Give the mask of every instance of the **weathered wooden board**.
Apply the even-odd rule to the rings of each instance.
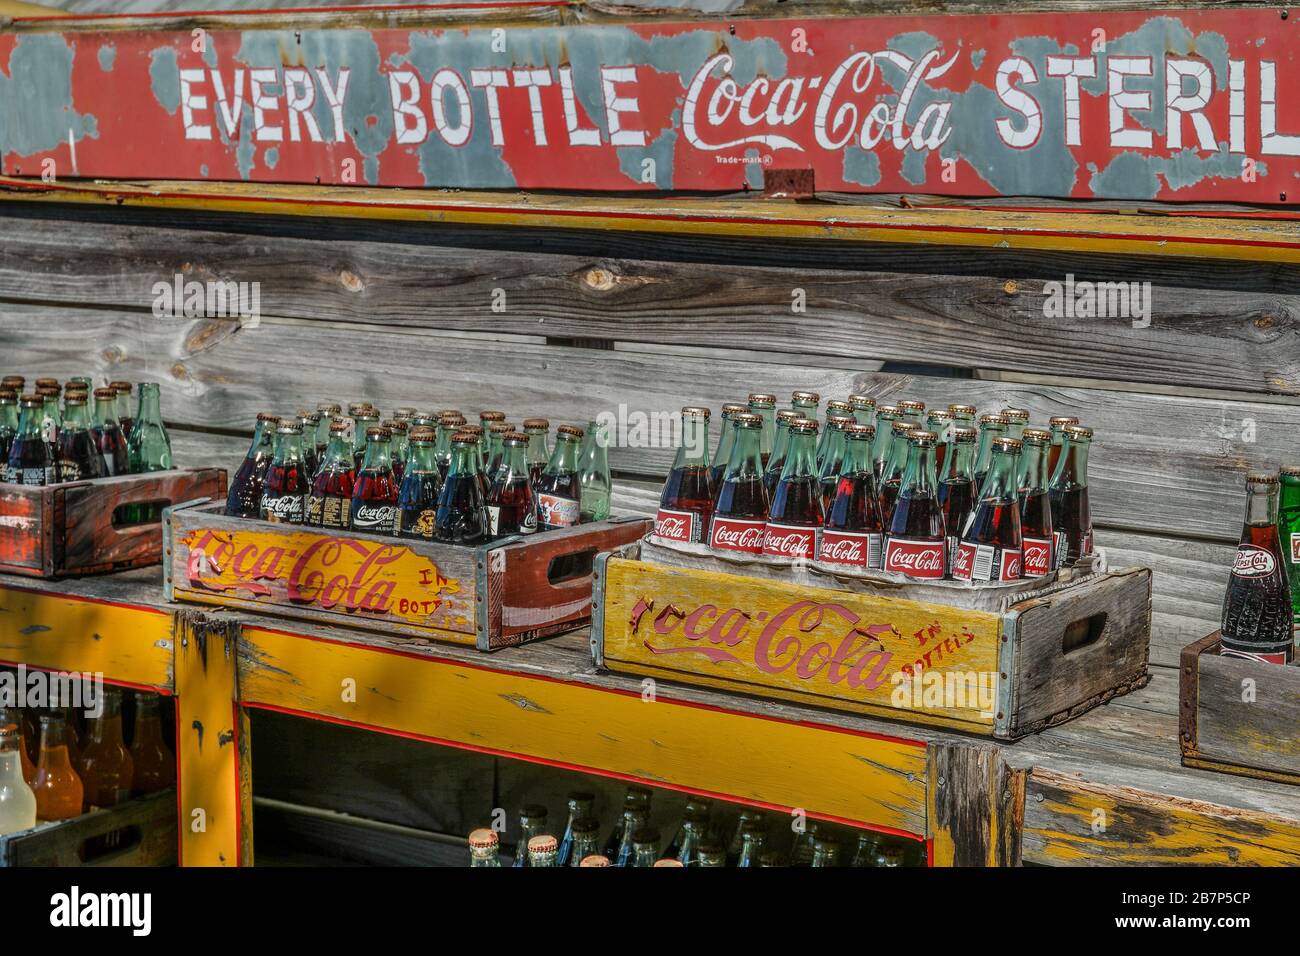
[[[1180,746],[1184,765],[1300,784],[1300,667],[1272,665],[1219,655],[1219,632],[1215,632],[1184,649],[1180,670]]]
[[[927,603],[868,590],[854,592],[745,574],[696,569],[612,556],[603,560],[597,587],[598,613],[593,626],[593,653],[597,664],[616,671],[783,699],[903,721],[946,726],[1011,739],[1066,720],[1146,682],[1150,591],[1149,574],[1136,569],[1051,589],[1013,605],[1006,614]]]
[[[135,505],[152,505],[160,515],[163,507],[200,498],[225,498],[226,470],[209,468],[170,471],[43,486],[0,485],[0,572],[37,576],[92,574],[157,564],[162,561],[162,530],[160,522],[132,522],[126,509]]]
[[[92,23],[36,21],[0,38],[12,83],[37,92],[23,106],[31,121],[0,134],[5,172],[32,175],[62,168],[62,175],[464,188],[718,191],[762,188],[765,169],[809,169],[825,187],[848,191],[917,189],[937,194],[1286,203],[1298,153],[1277,90],[1293,69],[1289,26],[1270,9],[1113,11],[955,15],[796,17],[718,21],[625,18],[617,25],[532,26],[513,4],[501,9],[517,40],[501,49],[501,28],[466,23],[464,10],[442,19],[430,8],[424,30],[386,24],[332,31],[313,24],[210,26],[198,51],[188,26],[113,32]],[[247,119],[235,105],[245,98],[254,108]],[[1208,43],[1223,47],[1213,59],[1202,58]],[[1230,73],[1233,93],[1218,95]],[[297,50],[290,68],[282,50]]]
[[[1018,866],[1021,861],[1021,839],[1027,771],[1009,769],[997,748],[957,744],[932,747],[928,772],[928,812],[930,819],[933,861],[936,866]]]
[[[965,399],[984,408],[1011,405],[1028,408],[1036,421],[1067,412],[1078,415],[1097,432],[1090,464],[1095,522],[1131,530],[1237,538],[1241,525],[1241,477],[1247,469],[1291,455],[1290,435],[1300,417],[1297,406],[1249,401],[1240,402],[1081,388],[854,372],[795,362],[757,362],[624,349],[613,352],[512,343],[504,352],[500,343],[315,324],[308,335],[300,325],[263,321],[256,329],[221,320],[146,321],[123,314],[10,306],[0,311],[16,362],[68,375],[86,372],[86,356],[51,349],[50,338],[65,328],[102,344],[93,372],[129,377],[157,376],[163,382],[164,404],[190,426],[246,430],[259,410],[296,407],[311,397],[368,398],[386,406],[409,404],[503,409],[513,420],[546,408],[555,420],[587,421],[602,413],[625,429],[612,432],[611,465],[620,472],[663,475],[671,464],[677,410],[687,402],[718,406],[760,386],[785,397],[792,389],[810,387],[829,397],[861,390],[882,400],[912,397],[937,405]],[[627,447],[625,440],[639,421],[648,422],[651,447]],[[428,381],[430,370],[437,370],[437,388],[412,384]],[[345,382],[349,395],[336,396]]]
[[[177,863],[177,819],[175,790],[169,790],[133,799],[113,808],[102,809],[65,821],[41,823],[31,830],[0,836],[0,867],[128,867],[173,866]]]
[[[641,236],[638,249],[619,249],[615,236],[588,240],[588,250],[567,248],[552,236],[539,252],[534,238],[515,233],[478,234],[444,228],[407,227],[362,240],[355,224],[317,223],[309,236],[216,231],[250,229],[250,224],[200,217],[183,228],[134,216],[124,222],[23,216],[21,208],[0,214],[0,298],[137,309],[152,307],[155,283],[223,277],[260,284],[261,315],[422,328],[710,347],[731,341],[742,323],[746,349],[918,362],[1164,384],[1173,381],[1244,392],[1300,393],[1300,353],[1278,347],[1300,324],[1300,273],[1282,267],[1260,277],[1233,265],[1231,275],[1200,262],[1193,271],[1172,262],[1136,264],[1113,257],[1046,261],[1006,253],[978,256],[891,249],[887,258],[839,248],[833,261],[822,261],[815,246],[783,250],[781,259],[750,244],[730,253],[679,237],[657,262]],[[1047,316],[1049,283],[1062,283],[1067,272],[1080,281],[1151,282],[1147,318]],[[506,312],[489,309],[496,294],[506,295]],[[792,309],[795,290],[803,290],[804,312]]]

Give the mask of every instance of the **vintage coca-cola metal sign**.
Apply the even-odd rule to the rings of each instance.
[[[1292,203],[1300,193],[1300,74],[1293,25],[1268,7],[1197,10],[807,18],[547,26],[450,26],[429,11],[427,26],[285,30],[248,27],[125,33],[96,22],[18,21],[0,37],[0,98],[22,97],[23,122],[0,124],[0,161],[6,174],[49,178],[106,177],[477,188],[729,191],[762,187],[764,169],[813,170],[818,191]]]

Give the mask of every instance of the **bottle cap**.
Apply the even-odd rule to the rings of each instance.
[[[120,394],[131,394],[134,387],[132,383],[125,381],[118,380],[116,381],[110,382],[110,387]]]
[[[16,404],[17,400],[17,392],[12,389],[5,388],[0,390],[0,402],[7,404]],[[110,390],[106,390],[109,392],[109,397],[113,397],[114,393]]]
[[[409,430],[408,438],[411,443],[434,443],[436,440],[436,432],[432,428],[425,426],[417,426]]]
[[[54,388],[60,388],[60,383],[56,378],[48,377],[36,378],[34,383],[37,388],[47,387]]]
[[[1017,453],[1021,450],[1022,444],[1020,440],[1009,437],[999,437],[992,440],[992,448],[999,451]]]
[[[327,402],[317,404],[317,411],[324,415],[334,416],[340,414],[342,410],[341,405],[337,403]]]
[[[950,439],[955,442],[962,443],[972,443],[976,441],[978,437],[978,433],[976,429],[962,426],[958,426],[951,429],[949,433]]]
[[[528,839],[527,848],[530,854],[535,853],[545,853],[556,852],[558,845],[557,840],[553,835],[545,834],[541,834]]]
[[[477,434],[466,429],[461,429],[454,432],[451,438],[452,444],[478,445],[479,439]]]
[[[499,842],[499,837],[495,830],[488,828],[479,828],[470,833],[468,840],[469,846],[473,849],[489,849],[498,846]]]
[[[537,417],[523,419],[523,427],[527,430],[538,430],[549,431],[550,424],[548,419]]]
[[[828,415],[826,421],[827,427],[842,431],[850,425],[856,424],[856,420],[850,416],[840,415]]]
[[[737,412],[732,415],[731,420],[736,427],[743,428],[762,428],[764,423],[762,416],[748,412]]]
[[[381,426],[371,426],[366,429],[366,436],[367,440],[379,440],[386,441],[391,439],[391,431],[387,427]]]
[[[394,432],[406,432],[409,426],[405,420],[397,419],[390,419],[382,422],[383,427],[387,427]]]
[[[1011,421],[1027,421],[1030,416],[1029,411],[1021,408],[1014,408],[1008,407],[1001,410],[1001,415]]]
[[[87,394],[84,392],[71,392],[64,395],[65,405],[83,405],[87,404]]]
[[[634,831],[632,835],[632,841],[634,845],[645,845],[649,844],[654,845],[657,851],[660,838],[660,832],[656,829],[652,827],[641,827]]]
[[[917,430],[918,426],[914,422],[898,420],[891,423],[891,432],[896,435],[904,434],[913,430]]]
[[[665,858],[655,862],[653,866],[656,868],[679,868],[684,867],[684,864],[677,859]]]
[[[831,400],[826,403],[826,407],[828,415],[833,412],[843,414],[852,412],[852,407],[847,401],[839,400]]]
[[[1092,429],[1082,425],[1074,424],[1065,427],[1064,432],[1065,436],[1075,440],[1089,440],[1093,438],[1093,433]]]
[[[818,423],[814,420],[800,417],[792,420],[788,429],[793,433],[806,434],[816,434],[818,431]]]
[[[1043,445],[1051,442],[1051,433],[1047,430],[1035,428],[1025,428],[1022,433],[1022,441],[1026,444]]]
[[[456,430],[470,433],[478,439],[482,437],[484,430],[482,425],[475,423],[463,423],[458,425]]]
[[[783,423],[787,424],[794,419],[802,417],[800,413],[792,409],[782,409],[777,411],[776,418],[778,425]]]
[[[711,410],[705,407],[695,406],[685,406],[681,409],[681,413],[684,417],[697,418],[701,418],[707,421],[711,416]]]
[[[722,407],[722,416],[725,418],[730,418],[734,415],[741,412],[748,412],[749,405],[734,403],[725,403]]]
[[[34,394],[24,394],[20,400],[20,404],[27,407],[38,407],[43,406],[44,401],[41,396]]]
[[[349,423],[340,418],[332,418],[329,429],[331,435],[339,434],[344,436],[349,430]]]
[[[927,414],[927,421],[944,421],[951,420],[952,414],[948,411],[944,409],[932,409]]]
[[[585,434],[584,429],[580,426],[565,424],[557,427],[556,431],[557,437],[562,435],[579,440],[583,438]]]
[[[110,387],[100,387],[93,390],[93,397],[97,399],[113,399],[116,395],[116,391]]]
[[[988,413],[979,416],[978,422],[981,426],[992,425],[997,425],[1006,426],[1010,422],[1000,414],[994,413]]]
[[[491,421],[488,425],[489,432],[495,434],[503,434],[513,431],[513,426],[504,421]]]
[[[572,830],[575,834],[580,833],[587,834],[599,832],[599,822],[595,817],[585,816],[574,819],[572,826]]]
[[[1287,477],[1300,477],[1300,464],[1289,464],[1287,465],[1283,465],[1279,470],[1279,475]]]
[[[876,408],[877,403],[873,397],[861,394],[850,394],[847,400],[852,408],[857,409]]]
[[[924,412],[926,406],[924,402],[913,400],[900,400],[896,402],[898,408],[906,412],[910,412],[915,411],[920,412]]]
[[[1268,472],[1258,471],[1252,471],[1246,474],[1246,483],[1249,485],[1275,485],[1279,484],[1279,479],[1278,475]]]
[[[602,854],[593,854],[583,858],[579,863],[579,867],[609,867],[611,864],[608,858]]]
[[[794,391],[792,394],[792,403],[803,404],[811,404],[815,405],[820,403],[820,396],[818,392],[804,391]]]
[[[848,439],[855,440],[873,440],[876,432],[875,427],[871,425],[855,423],[847,426],[843,429]]]
[[[416,408],[408,406],[394,408],[393,417],[400,419],[408,419],[416,416],[418,412]]]
[[[974,417],[977,410],[975,406],[967,404],[949,404],[948,409],[949,414],[955,417],[962,416],[967,416]]]
[[[526,433],[512,430],[508,430],[504,434],[502,439],[504,444],[509,445],[527,445],[529,440]]]
[[[480,422],[484,423],[500,421],[505,421],[506,415],[503,411],[489,410],[480,411],[479,416]]]
[[[1079,419],[1074,416],[1054,416],[1049,419],[1049,426],[1054,429],[1068,427],[1066,426],[1075,425],[1079,423]]]
[[[936,433],[922,429],[912,430],[908,437],[911,443],[919,446],[924,445],[932,445],[936,443],[938,437]]]
[[[302,428],[298,422],[293,420],[282,420],[278,425],[276,430],[278,434],[302,434]]]
[[[748,404],[751,406],[760,406],[762,407],[775,406],[777,398],[774,394],[764,393],[751,393],[748,397]]]

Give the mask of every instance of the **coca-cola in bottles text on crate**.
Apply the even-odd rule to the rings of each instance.
[[[595,553],[636,540],[650,527],[648,519],[610,516],[610,476],[603,425],[561,425],[552,432],[548,419],[529,415],[512,424],[504,410],[483,410],[472,423],[456,408],[421,413],[412,407],[397,408],[385,418],[372,403],[323,402],[290,416],[258,414],[247,454],[233,478],[224,503],[175,509],[167,526],[173,545],[166,584],[172,598],[474,645],[490,650],[548,636],[586,624],[590,617],[591,567]]]
[[[880,405],[874,397],[856,393],[823,403],[815,392],[797,391],[786,407],[767,392],[722,406],[718,423],[709,408],[690,404],[682,409],[677,457],[664,485],[653,531],[637,547],[599,557],[592,648],[598,667],[1012,739],[1069,718],[1147,682],[1151,571],[1145,568],[1107,569],[1094,547],[1087,472],[1092,431],[1066,413],[1035,426],[1023,408],[984,411],[960,402],[935,410],[909,398]]]
[[[86,375],[63,382],[56,378],[7,375],[0,378],[0,510],[8,519],[0,524],[0,571],[29,576],[49,577],[109,572],[156,564],[162,560],[162,510],[176,502],[225,495],[226,471],[217,468],[179,469],[173,465],[171,445],[162,419],[160,386],[156,383],[105,382],[97,385]]]

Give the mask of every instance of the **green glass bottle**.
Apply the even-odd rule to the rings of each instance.
[[[20,403],[21,408],[18,427],[9,449],[5,479],[9,483],[33,486],[54,484],[58,482],[57,461],[51,443],[46,441],[45,416],[45,403],[41,396],[29,394],[22,396]]]
[[[497,833],[489,828],[481,828],[474,831],[469,835],[468,842],[471,854],[470,867],[480,867],[501,868],[501,863],[499,857],[499,838]]]
[[[759,415],[763,420],[763,427],[760,442],[760,456],[762,465],[766,467],[774,450],[776,433],[776,395],[764,393],[751,393],[748,397],[748,412]]]
[[[789,426],[791,422],[800,417],[799,413],[789,409],[782,409],[776,413],[776,427],[772,453],[765,463],[763,482],[770,500],[783,469],[789,436]]]
[[[823,468],[834,447],[838,445],[842,449],[842,435],[831,424],[833,419],[847,418],[852,423],[852,409],[848,402],[837,400],[827,401],[825,416],[825,424],[821,432],[816,452],[816,460],[819,474]]]
[[[893,430],[893,423],[902,420],[902,411],[893,405],[879,405],[876,411],[876,432],[872,449],[872,454],[876,481],[880,483],[883,471],[888,459],[892,442]]]
[[[1278,527],[1285,568],[1289,577],[1292,603],[1293,641],[1296,650],[1300,652],[1300,464],[1284,465],[1279,472],[1280,485]]]
[[[751,822],[744,825],[740,833],[741,841],[741,847],[735,866],[745,868],[752,868],[764,865],[760,862],[764,854],[764,845],[766,841],[766,835],[760,824]]]
[[[568,818],[565,830],[561,838],[557,854],[557,866],[569,866],[573,855],[573,831],[575,823],[579,820],[590,819],[595,799],[594,794],[584,791],[575,791],[567,795]],[[598,848],[590,852],[599,852]],[[576,861],[571,865],[576,865]]]
[[[613,864],[618,867],[624,867],[631,866],[634,855],[634,836],[638,830],[647,826],[649,821],[648,803],[634,808],[625,809],[621,829],[621,837],[619,846],[612,860]]]
[[[604,425],[593,420],[587,426],[578,460],[580,493],[580,524],[608,520],[611,509],[612,481],[608,459],[608,431]]]
[[[557,866],[580,867],[587,858],[600,855],[599,824],[595,817],[583,816],[575,820],[570,828],[571,840],[567,861],[562,861],[557,857]]]
[[[528,845],[531,839],[540,835],[546,826],[547,816],[547,811],[545,807],[538,805],[526,805],[521,809],[519,819],[521,835],[516,845],[516,854],[514,860],[513,867],[517,868],[531,866],[531,861],[528,851]]]
[[[711,463],[715,488],[721,481],[731,455],[735,440],[735,431],[732,425],[733,416],[739,413],[748,411],[746,406],[735,403],[726,403],[722,407],[718,441]]]
[[[18,396],[16,391],[9,389],[0,389],[0,463],[6,463],[10,444],[18,429]]]
[[[128,450],[131,472],[140,473],[170,470],[173,466],[172,451],[169,438],[163,423],[160,406],[160,387],[158,383],[146,382],[139,385],[139,401],[137,411],[128,440]]]

